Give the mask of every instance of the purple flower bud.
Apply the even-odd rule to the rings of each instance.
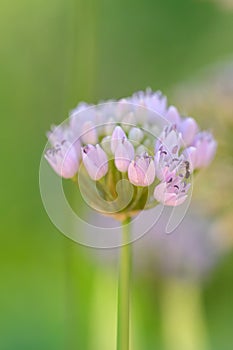
[[[120,126],[116,126],[113,132],[111,142],[111,149],[113,154],[115,153],[117,146],[121,143],[123,139],[127,139],[126,135],[122,128]]]
[[[198,168],[207,167],[211,162],[216,152],[217,144],[213,137],[211,133],[207,132],[200,132],[200,133],[196,135],[193,145],[196,148],[194,164],[193,163],[194,168]]]
[[[155,178],[155,165],[152,157],[148,156],[149,155],[145,153],[145,154],[141,156],[137,156],[135,160],[130,163],[128,170],[128,175],[130,182],[136,186],[141,186],[145,187],[146,186],[150,186],[153,182]]]
[[[88,144],[81,149],[83,162],[88,173],[91,178],[96,181],[100,180],[103,176],[105,176],[108,170],[108,161],[106,153],[103,150],[98,144],[96,146],[89,144]]]
[[[71,178],[77,173],[79,165],[79,158],[75,148],[69,141],[62,141],[61,143],[57,143],[55,147],[48,149],[45,155],[46,159],[58,175],[59,175],[65,178]]]
[[[98,137],[95,125],[94,124],[92,121],[87,121],[83,124],[81,132],[82,142],[85,144],[96,144],[98,141]]]
[[[187,197],[187,192],[190,186],[190,185],[185,182],[183,182],[181,178],[178,176],[174,176],[165,182],[162,182],[158,185],[155,187],[154,194],[155,199],[159,202],[165,205],[170,206],[177,206],[183,203]]]
[[[181,131],[183,141],[186,146],[187,146],[191,145],[194,140],[196,133],[197,135],[198,130],[198,126],[196,122],[193,118],[186,118],[180,123],[179,128],[180,133]]]
[[[133,146],[127,139],[123,138],[122,141],[120,141],[115,151],[115,164],[117,169],[122,172],[126,172],[130,163],[134,157],[134,148]]]
[[[168,109],[166,116],[166,119],[172,123],[173,124],[179,125],[181,120],[179,113],[176,107],[172,106],[171,105]]]
[[[131,128],[128,135],[129,139],[129,140],[133,141],[137,143],[139,143],[143,140],[144,136],[144,135],[143,131],[139,128],[134,127],[132,128]]]

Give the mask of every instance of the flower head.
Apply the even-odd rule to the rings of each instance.
[[[99,190],[98,208],[106,213],[106,202],[109,202],[109,207],[114,208],[116,215],[121,214],[132,215],[139,210],[155,206],[158,202],[170,206],[175,206],[184,202],[187,197],[190,186],[190,174],[196,168],[207,166],[211,161],[216,150],[216,143],[211,134],[206,132],[198,132],[198,126],[193,118],[182,118],[177,109],[173,106],[168,107],[166,98],[159,92],[149,90],[145,92],[139,92],[128,98],[117,101],[110,101],[94,106],[82,103],[72,112],[68,124],[52,128],[48,135],[52,148],[46,152],[45,157],[58,174],[66,178],[74,178],[74,175],[82,174],[81,178],[85,179],[86,199],[90,194],[92,203],[95,195],[91,193],[94,181]]]

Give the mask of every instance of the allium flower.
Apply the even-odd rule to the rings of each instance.
[[[144,92],[139,92],[128,98],[117,101],[111,101],[94,106],[81,103],[76,109],[72,111],[68,123],[53,128],[47,135],[52,147],[45,156],[53,168],[60,176],[78,181],[79,185],[83,182],[85,195],[93,204],[93,180],[99,194],[98,203],[95,208],[103,213],[114,212],[115,218],[119,214],[124,216],[130,216],[141,210],[155,206],[159,203],[171,206],[176,206],[184,202],[187,197],[190,186],[190,175],[194,169],[208,166],[216,152],[216,143],[210,133],[200,132],[196,121],[190,117],[182,118],[177,109],[173,106],[168,107],[166,98],[159,92],[148,90]]]
[[[140,143],[143,139],[144,138],[144,134],[142,130],[139,128],[134,127],[129,130],[129,139],[136,143],[137,143],[141,144]]]
[[[94,146],[90,144],[85,146],[82,149],[82,156],[83,162],[89,175],[92,179],[96,181],[101,179],[104,175],[105,176],[108,170],[108,161],[107,156],[106,154],[98,144]]]
[[[195,120],[194,119],[189,117],[190,118],[185,118],[180,124],[179,129],[182,135],[183,140],[186,146],[187,146],[191,145],[194,140],[196,133],[197,135],[198,130],[198,126]]]
[[[179,125],[181,122],[181,118],[177,109],[175,106],[170,106],[167,111],[166,115],[166,119],[172,123],[172,124]]]
[[[213,158],[215,154],[217,146],[217,144],[212,135],[208,132],[202,132],[198,134],[197,134],[194,140],[193,145],[196,150],[195,152],[194,167],[197,168],[207,167],[209,165]]]
[[[57,174],[65,178],[71,178],[77,173],[79,165],[79,157],[78,153],[72,143],[70,143],[70,142],[65,140],[60,143],[58,143],[52,148],[47,150],[45,157]]]
[[[120,142],[121,143],[125,138],[126,140],[126,135],[122,128],[120,126],[116,126],[114,130],[111,137],[111,149],[112,153],[115,153],[116,149]]]
[[[163,203],[164,205],[171,206],[175,206],[179,205],[183,203],[187,197],[187,193],[190,186],[185,183],[187,182],[183,182],[181,177],[175,175],[175,177],[170,177],[170,179],[157,185],[154,191],[154,196],[157,200],[159,202]]]
[[[113,133],[111,141],[111,147],[113,154],[114,152],[115,160],[115,165],[117,169],[121,172],[126,172],[128,169],[129,164],[134,157],[134,152],[135,154],[134,148],[130,141],[129,142],[123,130],[122,130],[120,126],[116,127]]]
[[[121,221],[122,225],[121,256],[119,271],[117,339],[117,349],[129,349],[129,345],[130,265],[131,254],[129,244],[132,238],[129,225],[132,216],[145,209],[153,208],[159,203],[168,206],[176,206],[182,204],[187,197],[190,186],[190,175],[194,170],[208,165],[213,158],[216,148],[216,143],[211,135],[205,132],[198,132],[198,127],[193,118],[182,118],[177,109],[173,106],[168,107],[166,98],[159,92],[139,92],[130,97],[116,101],[111,101],[94,106],[82,103],[71,113],[68,123],[53,128],[47,135],[52,147],[44,155],[52,167],[59,175],[65,178],[72,178],[78,185],[83,197],[93,209],[103,214],[111,216]]]
[[[129,181],[136,186],[143,186],[141,187],[149,186],[154,182],[155,176],[155,166],[153,158],[146,153],[140,156],[136,156],[136,159],[132,161],[130,165],[129,164],[128,173]]]
[[[98,142],[98,138],[97,131],[96,131],[94,123],[91,121],[87,121],[83,124],[82,129],[82,142],[85,144],[95,144]]]

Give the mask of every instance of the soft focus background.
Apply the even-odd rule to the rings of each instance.
[[[187,283],[179,276],[165,274],[154,267],[155,262],[146,261],[147,255],[140,256],[140,245],[145,246],[144,240],[138,240],[134,260],[145,260],[142,264],[134,264],[133,296],[132,349],[201,350],[199,345],[178,346],[174,337],[177,332],[200,334],[208,344],[202,349],[217,350],[233,350],[233,254],[231,247],[233,241],[232,224],[233,118],[233,68],[233,6],[230,0],[219,1],[191,0],[117,0],[69,0],[1,1],[0,23],[1,131],[2,151],[1,178],[0,311],[0,350],[7,350],[109,350],[114,349],[115,326],[117,262],[113,259],[112,264],[103,263],[107,252],[97,252],[104,257],[96,260],[96,250],[74,244],[58,232],[48,218],[41,201],[38,180],[40,158],[46,141],[45,132],[52,123],[60,123],[80,100],[91,102],[109,98],[119,98],[150,86],[155,90],[160,89],[168,96],[170,103],[177,104],[182,111],[196,117],[203,128],[210,127],[219,143],[218,155],[210,168],[199,175],[195,183],[194,195],[196,206],[200,207],[206,223],[201,228],[203,235],[210,230],[217,235],[217,244],[223,253],[206,277]],[[194,319],[187,331],[187,309]],[[199,219],[194,219],[189,226],[194,228]],[[164,324],[168,324],[170,328],[164,331]]]

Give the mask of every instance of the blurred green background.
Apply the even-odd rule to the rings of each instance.
[[[92,102],[109,98],[119,98],[150,86],[155,90],[160,89],[167,95],[171,103],[176,103],[175,91],[176,85],[192,78],[205,67],[216,62],[224,61],[233,55],[233,11],[217,2],[195,0],[114,0],[66,0],[34,1],[22,0],[18,1],[2,1],[0,14],[1,50],[0,66],[1,86],[1,137],[2,145],[1,182],[0,309],[0,350],[7,350],[74,350],[109,350],[113,349],[115,331],[110,319],[115,318],[116,266],[106,268],[92,260],[93,249],[79,246],[65,238],[51,223],[43,207],[40,196],[38,180],[39,163],[46,140],[45,133],[53,122],[58,124],[66,118],[69,111],[81,100]],[[202,297],[211,350],[231,350],[233,346],[233,254],[227,254],[215,270],[210,280],[204,285]],[[134,281],[133,301],[136,323],[133,333],[133,349],[164,349],[162,337],[159,298],[161,283],[157,276],[153,279],[146,274],[136,277]],[[219,137],[225,139],[223,132]],[[232,142],[231,133],[228,140]],[[209,190],[215,187],[214,182]]]

